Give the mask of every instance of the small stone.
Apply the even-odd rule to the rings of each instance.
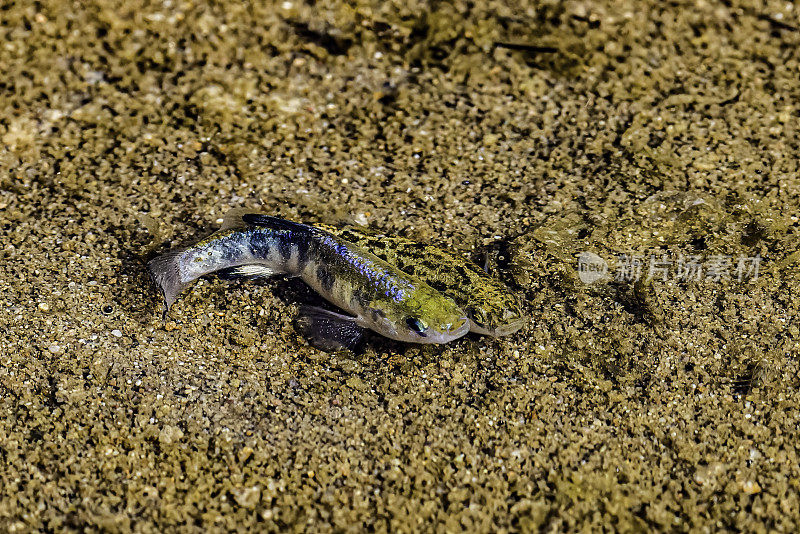
[[[111,333],[114,337],[121,338],[123,334],[122,333],[119,329],[115,329],[111,331]]]
[[[42,302],[38,304],[38,308],[42,311],[46,312],[50,309],[48,304],[46,302]]]
[[[234,490],[235,501],[241,506],[245,508],[252,509],[259,503],[261,494],[261,489],[259,485],[256,485],[251,487]]]
[[[48,349],[51,353],[56,354],[60,352],[61,351],[61,347],[57,344],[54,343],[49,346]]]
[[[706,466],[698,466],[693,477],[695,482],[700,485],[706,485],[715,483],[718,476],[724,472],[726,467],[722,462],[714,462]]]
[[[367,226],[368,224],[368,219],[366,214],[364,213],[357,213],[354,218],[354,222],[359,225],[362,226]]]
[[[244,446],[240,451],[238,455],[239,460],[240,464],[245,462],[253,455],[254,451],[251,447],[247,446]]]
[[[742,488],[743,492],[749,495],[753,495],[761,492],[761,488],[759,484],[755,481],[748,480],[742,483]]]
[[[159,433],[159,441],[163,444],[170,444],[179,441],[184,437],[184,433],[179,427],[172,425],[166,425]]]

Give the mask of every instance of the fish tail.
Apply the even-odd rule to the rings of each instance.
[[[165,313],[174,302],[179,294],[188,284],[188,282],[183,282],[180,273],[180,263],[183,252],[180,250],[167,252],[156,257],[148,262],[147,267],[151,278],[161,290],[164,298],[165,306]]]

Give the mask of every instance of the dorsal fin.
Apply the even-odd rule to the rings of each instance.
[[[287,230],[297,232],[315,232],[314,228],[307,225],[290,221],[267,215],[256,213],[246,213],[241,216],[241,220],[248,225],[257,226],[261,226],[277,230]]]
[[[246,208],[241,207],[237,208],[232,208],[225,214],[220,230],[226,230],[236,228],[236,229],[245,227],[246,225],[243,220],[243,216],[248,213],[252,212],[252,208],[250,211]]]

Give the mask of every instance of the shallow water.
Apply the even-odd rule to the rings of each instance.
[[[435,522],[437,530],[595,530],[607,524],[625,530],[798,529],[798,259],[798,19],[790,4],[700,3],[687,10],[657,2],[576,2],[554,5],[363,3],[225,5],[183,2],[97,2],[88,7],[48,1],[2,10],[0,106],[1,351],[0,380],[0,530],[219,530],[232,528],[417,530]],[[497,276],[522,294],[532,323],[509,338],[468,337],[442,347],[408,346],[373,337],[362,354],[326,354],[309,347],[293,327],[296,303],[308,295],[292,281],[242,282],[202,281],[180,298],[162,323],[159,296],[145,275],[144,262],[154,253],[213,232],[228,207],[245,205],[296,220],[368,225],[487,260]],[[588,285],[579,276],[577,258],[583,251],[605,260],[609,275]],[[703,271],[695,278],[678,274],[679,260],[693,257]],[[738,261],[758,257],[759,272],[738,280]],[[642,257],[642,276],[616,276],[632,257]]]

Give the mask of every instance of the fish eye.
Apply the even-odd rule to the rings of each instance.
[[[425,331],[427,327],[421,320],[417,318],[410,317],[406,319],[406,323],[409,328],[421,336],[426,336]]]

